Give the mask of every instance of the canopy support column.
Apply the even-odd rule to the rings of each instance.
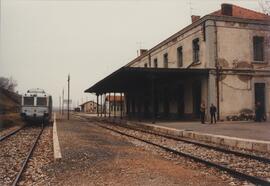
[[[116,97],[115,93],[116,94],[114,91],[114,99],[113,104],[114,116],[115,119],[116,115],[116,99],[115,101]]]
[[[153,76],[152,78],[151,83],[151,87],[152,91],[151,89],[152,104],[152,123],[154,124],[156,121],[156,107],[155,109],[156,105],[155,99],[156,101],[155,96],[155,80]]]
[[[108,112],[109,115],[109,119],[111,116],[111,104],[110,100],[111,102],[110,92],[109,95],[108,99],[109,101],[108,100],[109,113]]]
[[[120,93],[120,113],[121,111],[120,115],[120,119],[124,118],[123,117],[123,108],[122,97],[122,93]]]
[[[125,94],[126,102],[126,115],[129,119],[130,113],[130,105],[129,96],[126,92]]]
[[[99,118],[99,94],[96,94],[97,98],[97,115]]]
[[[103,95],[105,96],[104,99],[105,97],[104,102],[104,117],[106,118],[107,107],[106,104],[106,93]]]
[[[100,96],[100,101],[101,109],[100,116],[102,117],[103,110],[102,99],[102,93]]]

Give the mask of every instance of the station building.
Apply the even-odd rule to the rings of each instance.
[[[192,23],[152,48],[148,50],[142,50],[138,57],[89,88],[84,92],[95,93],[97,97],[117,92],[124,96],[124,109],[127,117],[140,118],[165,119],[194,119],[199,118],[200,103],[204,101],[208,109],[206,114],[209,116],[209,108],[212,103],[217,106],[219,119],[224,119],[228,116],[233,115],[237,115],[244,109],[255,110],[255,103],[260,102],[263,106],[265,115],[269,120],[270,112],[270,68],[269,64],[270,54],[270,16],[241,7],[229,4],[222,4],[221,9],[202,17],[196,16],[192,16]]]
[[[96,102],[92,101],[88,101],[84,103],[83,103],[80,105],[81,109],[82,112],[94,114],[97,113],[98,108],[98,104]],[[100,108],[100,105],[99,106]]]

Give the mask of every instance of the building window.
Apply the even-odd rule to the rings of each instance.
[[[183,65],[183,54],[182,47],[178,47],[180,48],[177,48],[177,57],[178,67],[182,67]]]
[[[155,59],[154,60],[154,67],[157,68],[158,68],[158,62],[157,58]]]
[[[146,64],[145,62],[144,67],[147,68],[147,63]]]
[[[193,40],[193,61],[194,63],[198,63],[199,61],[199,53],[200,49],[199,42],[199,38],[197,38]]]
[[[255,61],[264,61],[264,37],[254,36],[253,39],[253,48],[254,56],[253,54],[254,60]]]
[[[164,68],[168,68],[168,54],[167,53],[163,55]]]

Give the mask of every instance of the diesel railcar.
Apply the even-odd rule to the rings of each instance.
[[[43,121],[47,123],[51,120],[52,116],[52,99],[51,95],[47,94],[44,90],[40,89],[36,88],[38,89],[31,89],[27,91],[23,96],[22,94],[21,111],[21,115],[23,119],[28,121],[31,120],[35,120]]]

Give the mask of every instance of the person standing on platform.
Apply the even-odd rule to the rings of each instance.
[[[204,124],[205,122],[205,113],[206,107],[204,102],[203,100],[200,106],[200,115],[201,123]]]
[[[215,105],[213,104],[211,104],[210,109],[211,121],[211,125],[213,123],[213,119],[215,124],[216,122],[216,115],[217,109]]]

